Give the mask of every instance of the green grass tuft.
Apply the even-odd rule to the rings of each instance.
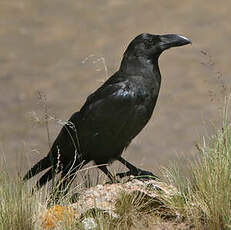
[[[28,229],[26,230],[34,229],[34,217],[39,209],[37,205],[38,205],[35,196],[31,196],[28,189],[18,180],[13,182],[4,172],[1,172],[0,177],[0,229],[3,230],[12,229],[17,230]]]
[[[222,229],[231,229],[231,152],[231,125],[228,121],[227,116],[227,110],[225,110],[225,116],[222,129],[218,130],[216,135],[212,136],[208,141],[204,141],[203,146],[196,145],[199,155],[196,160],[193,161],[189,167],[189,177],[182,175],[177,166],[169,170],[165,170],[165,174],[169,182],[178,188],[178,196],[174,196],[169,200],[164,200],[171,208],[176,210],[192,222],[196,229],[211,229],[215,230]]]

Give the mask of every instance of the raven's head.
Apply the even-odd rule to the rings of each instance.
[[[180,35],[173,34],[159,35],[155,35],[144,33],[139,35],[134,39],[132,40],[124,54],[126,56],[146,57],[149,59],[156,58],[154,57],[159,57],[160,55],[163,51],[172,47],[181,46],[186,45],[191,43],[192,42],[188,39]]]

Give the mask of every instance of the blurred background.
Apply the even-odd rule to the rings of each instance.
[[[167,166],[176,159],[183,162],[187,159],[191,160],[197,152],[194,144],[202,142],[202,136],[211,136],[222,123],[222,111],[224,103],[224,95],[228,94],[231,81],[229,76],[231,55],[230,43],[231,39],[231,2],[223,0],[219,1],[213,0],[162,1],[152,0],[101,0],[95,1],[73,0],[39,0],[0,0],[0,147],[1,161],[5,160],[10,174],[14,175],[19,172],[23,174],[33,164],[46,155],[49,149],[49,143],[55,139],[61,127],[57,120],[66,120],[83,105],[87,96],[91,93],[118,69],[123,54],[128,44],[134,37],[143,32],[158,34],[177,33],[189,38],[193,41],[193,46],[186,46],[169,50],[162,54],[159,61],[162,77],[162,84],[158,102],[151,120],[143,131],[134,140],[130,146],[124,153],[124,157],[139,167],[158,173],[160,167]],[[49,125],[47,133],[46,114],[48,115]]]

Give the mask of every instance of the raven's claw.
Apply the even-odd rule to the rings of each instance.
[[[130,170],[126,172],[118,173],[115,175],[118,176],[120,178],[127,177],[125,176],[130,176],[132,175],[141,179],[147,178],[150,179],[158,179],[158,177],[151,172],[139,169],[137,169],[133,171]]]

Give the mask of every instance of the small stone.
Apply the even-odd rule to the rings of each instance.
[[[94,219],[94,218],[89,217],[82,220],[82,222],[83,226],[85,230],[89,230],[93,229],[97,227],[97,225]]]

